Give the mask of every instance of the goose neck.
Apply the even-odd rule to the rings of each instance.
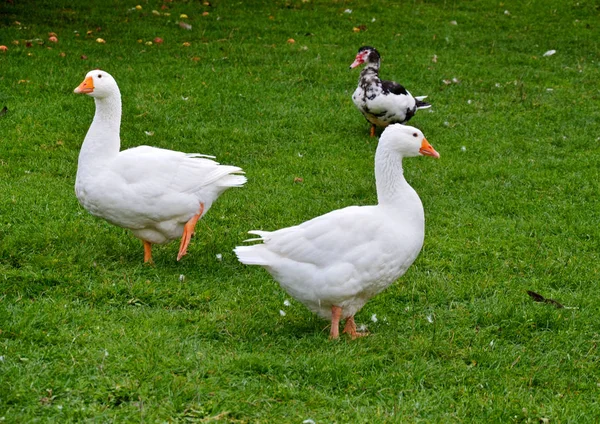
[[[404,177],[402,163],[402,155],[397,152],[385,147],[385,143],[380,143],[377,149],[375,159],[375,172],[378,200],[380,204],[395,204],[399,202],[405,203],[406,197],[413,197],[417,194],[408,183]]]

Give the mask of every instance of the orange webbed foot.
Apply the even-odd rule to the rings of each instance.
[[[179,250],[177,260],[178,262],[187,252],[187,248],[191,240],[191,238],[194,233],[195,226],[198,220],[201,218],[204,211],[204,204],[201,202],[200,207],[198,214],[195,215],[185,224],[182,236]]]
[[[369,335],[369,333],[367,332],[358,332],[357,329],[356,324],[354,320],[354,316],[347,318],[346,323],[343,332],[344,333],[349,334],[352,339],[353,340],[359,337],[363,337]]]

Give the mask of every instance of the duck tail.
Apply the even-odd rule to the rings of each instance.
[[[419,97],[415,97],[417,110],[418,109],[423,109],[430,108],[431,106],[431,104],[427,102],[424,101],[425,98],[427,98],[427,96],[417,96]]]

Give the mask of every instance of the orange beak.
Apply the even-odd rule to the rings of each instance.
[[[433,158],[438,158],[440,157],[439,153],[435,150],[425,138],[423,138],[422,144],[419,153],[423,155],[435,157]]]
[[[85,94],[92,93],[94,89],[94,87],[93,80],[91,76],[88,76],[74,91],[74,93],[81,94]]]

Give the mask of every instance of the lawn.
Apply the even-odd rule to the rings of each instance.
[[[600,153],[600,9],[595,1],[357,1],[293,0],[253,1],[38,1],[0,0],[0,61],[0,133],[0,422],[207,422],[264,423],[510,422],[595,423],[600,415],[600,244],[598,188]],[[262,268],[240,265],[232,251],[252,229],[270,230],[293,225],[340,207],[376,203],[373,161],[377,141],[351,99],[360,71],[347,69],[361,45],[375,45],[382,55],[381,77],[399,81],[415,95],[428,95],[433,108],[418,112],[412,120],[441,155],[440,160],[412,159],[405,162],[405,176],[423,200],[426,216],[425,246],[416,262],[398,282],[370,301],[355,318],[372,333],[364,339],[328,341],[328,325],[288,296]],[[144,265],[142,243],[128,232],[91,216],[76,201],[74,187],[79,149],[94,114],[93,100],[73,92],[88,71],[98,67],[114,75],[123,97],[122,148],[146,144],[164,148],[215,155],[220,162],[244,168],[248,185],[227,191],[199,223],[186,257],[176,262],[178,242],[154,248],[155,266]],[[533,301],[526,292],[532,290],[565,306]]]

